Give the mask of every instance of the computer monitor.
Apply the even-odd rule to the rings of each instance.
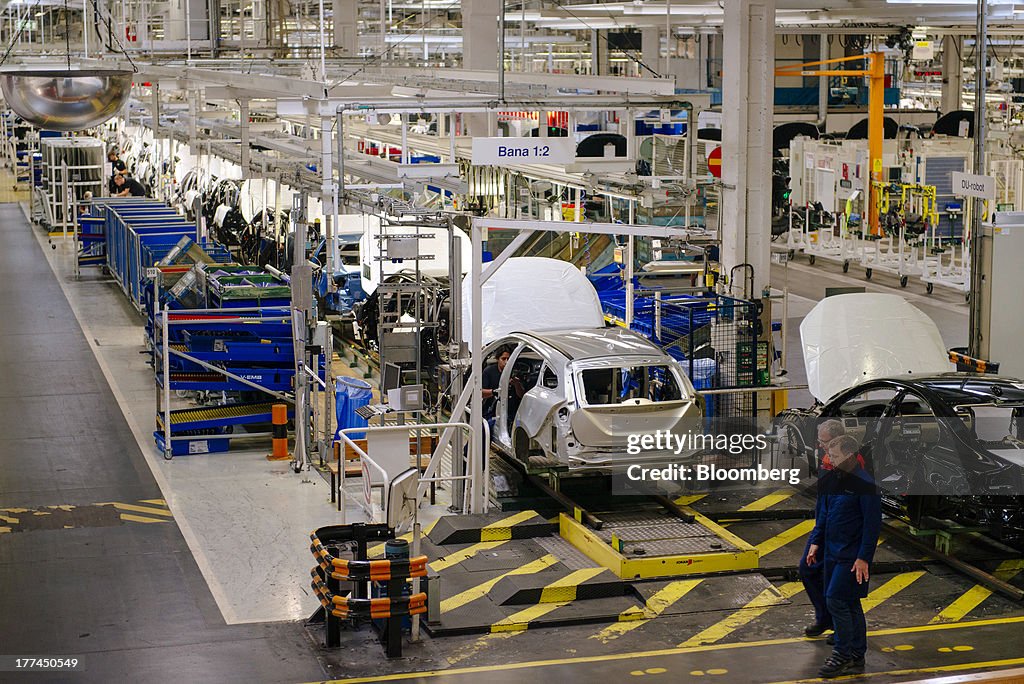
[[[383,366],[382,375],[382,393],[386,395],[389,390],[396,389],[401,386],[401,382],[402,368],[397,364],[385,362]]]

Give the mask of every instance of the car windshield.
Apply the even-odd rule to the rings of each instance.
[[[654,402],[676,401],[682,398],[681,391],[675,376],[667,365],[642,365],[640,366],[614,366],[586,369],[581,372],[583,398],[587,405],[617,405],[629,400],[644,399]]]
[[[967,405],[955,407],[957,414],[980,443],[987,448],[996,450],[1007,449],[1024,449],[1024,406],[1019,404],[1007,405]]]

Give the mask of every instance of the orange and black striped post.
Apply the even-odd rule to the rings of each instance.
[[[289,460],[291,457],[288,452],[287,423],[287,404],[274,404],[272,407],[272,453],[267,456],[268,460],[272,461]]]

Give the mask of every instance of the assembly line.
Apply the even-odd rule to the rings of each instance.
[[[0,680],[185,682],[589,681],[882,682],[1014,682],[1024,680],[1024,359],[1019,353],[1024,217],[1022,10],[1005,0],[910,3],[903,0],[750,0],[608,3],[223,0],[177,2],[15,0],[0,4],[0,612]]]

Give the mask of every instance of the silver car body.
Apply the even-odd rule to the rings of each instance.
[[[641,336],[619,327],[562,332],[512,333],[486,346],[487,358],[503,344],[513,350],[500,379],[492,441],[499,449],[523,461],[542,450],[544,461],[574,470],[611,471],[636,463],[658,463],[676,460],[685,454],[649,451],[634,455],[627,454],[628,435],[674,429],[683,418],[700,418],[703,404],[679,363]],[[525,372],[524,395],[518,400],[512,375],[520,376]],[[643,386],[631,391],[620,386],[640,374]],[[594,378],[608,378],[608,393],[595,388]],[[651,400],[651,394],[663,390],[670,399]]]

